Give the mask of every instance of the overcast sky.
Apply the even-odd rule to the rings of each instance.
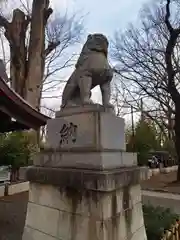
[[[85,19],[86,37],[88,33],[93,33],[97,32],[105,34],[109,39],[113,37],[114,32],[119,29],[121,30],[125,29],[128,23],[136,21],[138,17],[139,11],[142,6],[151,0],[52,0],[51,3],[53,5],[53,9],[58,9],[58,12],[64,12],[66,9],[69,13],[78,11],[80,14],[85,15]],[[93,92],[93,100],[100,102],[101,100],[101,95],[97,87]],[[60,106],[59,100],[53,100],[53,103]],[[70,71],[69,75],[72,72]]]
[[[67,9],[74,12],[79,10],[86,15],[87,12],[86,21],[86,25],[87,33],[100,32],[105,34],[109,37],[113,37],[112,36],[115,30],[125,28],[128,23],[136,20],[139,11],[143,4],[149,2],[149,0],[52,0],[52,5],[61,9]]]

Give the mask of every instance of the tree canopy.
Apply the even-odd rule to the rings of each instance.
[[[12,133],[0,134],[0,165],[11,165],[15,167],[18,166],[22,166],[30,164],[30,159],[31,161],[33,155],[36,151],[36,146],[34,136],[32,133],[28,132],[14,132]]]
[[[127,151],[134,151],[138,153],[138,160],[139,164],[147,164],[148,156],[149,152],[151,151],[160,150],[161,147],[155,127],[152,122],[153,121],[145,121],[141,120],[136,124],[135,129],[134,137],[131,131],[128,131],[127,138]]]

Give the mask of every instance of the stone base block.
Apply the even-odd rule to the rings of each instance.
[[[80,151],[71,152],[47,150],[39,152],[34,159],[34,165],[36,166],[51,167],[64,167],[92,169],[104,170],[107,169],[124,167],[131,166],[136,166],[137,164],[137,154],[135,153],[123,152],[114,151],[108,152],[78,152]]]
[[[33,167],[28,170],[27,175],[30,181],[29,200],[26,220],[23,237],[23,240],[73,240],[86,240],[90,239],[107,240],[147,240],[144,225],[141,200],[141,191],[139,181],[143,177],[139,168],[131,168],[107,171],[98,171],[54,169],[37,168]],[[40,183],[44,180],[44,184]]]
[[[114,114],[104,111],[102,107],[98,108],[93,105],[91,111],[85,111],[86,107],[82,107],[77,111],[66,116],[63,113],[63,116],[60,115],[59,117],[54,119],[50,119],[47,123],[47,139],[48,147],[55,149],[67,150],[71,151],[77,149],[84,151],[84,149],[93,151],[94,150],[101,150],[99,151],[108,150],[125,150],[125,134],[124,127],[125,129],[124,119],[115,116]]]
[[[55,117],[58,118],[65,116],[70,116],[76,114],[88,113],[97,112],[103,112],[110,113],[115,115],[115,112],[113,108],[111,107],[104,107],[104,106],[100,104],[97,104],[93,103],[95,104],[90,104],[82,106],[73,106],[64,108],[59,111],[56,112]]]

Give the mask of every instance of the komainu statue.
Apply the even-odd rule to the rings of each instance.
[[[83,47],[82,51],[78,60],[75,66],[75,70],[70,77],[64,89],[62,97],[62,108],[68,106],[92,104],[91,97],[91,89],[98,85],[99,85],[102,93],[102,102],[105,107],[113,107],[110,103],[110,83],[112,79],[113,75],[113,71],[109,64],[107,59],[108,49],[108,44],[109,44],[107,39],[104,35],[100,34],[91,34],[93,35],[88,35],[87,40]]]

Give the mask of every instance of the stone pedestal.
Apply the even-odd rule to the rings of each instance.
[[[26,220],[23,237],[23,240],[111,240],[147,240],[145,231],[142,211],[140,181],[146,179],[146,169],[137,167],[136,156],[135,154],[125,152],[124,121],[114,115],[110,111],[106,111],[100,106],[96,105],[88,109],[77,108],[57,113],[57,118],[48,121],[48,148],[40,152],[36,157],[34,161],[34,166],[28,169],[27,174],[27,178],[30,182],[29,200]]]
[[[87,151],[91,152],[98,151],[125,151],[125,138],[124,123],[124,119],[116,117],[114,114],[107,111],[100,105],[89,105],[92,107],[74,107],[63,111],[56,114],[57,118],[49,120],[47,124],[47,138],[48,148],[56,149],[60,149],[64,151]],[[62,137],[61,130],[64,132],[68,132],[70,136],[66,139],[60,144]],[[66,129],[69,128],[69,131]]]

